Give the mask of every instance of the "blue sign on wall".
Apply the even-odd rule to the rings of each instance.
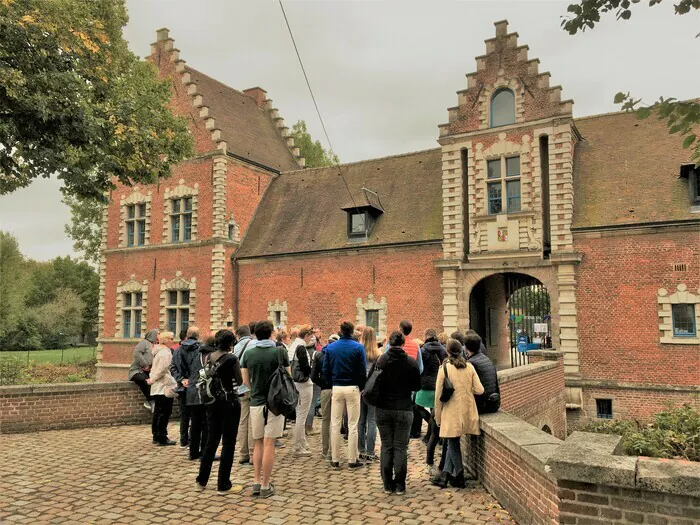
[[[528,336],[524,335],[519,335],[517,339],[517,348],[518,352],[525,353],[528,349]]]

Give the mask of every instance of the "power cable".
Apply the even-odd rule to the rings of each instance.
[[[317,102],[314,94],[294,37],[291,27],[281,0],[278,1],[290,36],[304,77],[317,114],[330,149],[331,154],[333,154],[334,150]],[[340,166],[338,162],[334,160],[334,163],[344,183],[353,205],[358,213],[361,213],[356,203]]]

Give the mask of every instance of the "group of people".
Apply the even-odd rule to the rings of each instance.
[[[267,407],[272,376],[282,367],[293,381],[297,396],[291,452],[295,457],[312,455],[306,434],[313,432],[314,418],[321,409],[321,454],[333,470],[341,469],[341,446],[346,439],[348,468],[353,470],[377,459],[375,452],[377,430],[381,438],[380,469],[385,493],[402,495],[406,490],[409,439],[421,437],[422,423],[427,422],[425,463],[432,482],[439,486],[465,487],[465,478],[460,445],[461,435],[479,435],[479,414],[498,411],[500,394],[495,366],[485,354],[481,338],[473,331],[439,334],[433,329],[425,330],[424,341],[411,338],[412,324],[405,320],[384,341],[378,341],[373,327],[357,327],[345,320],[323,345],[321,332],[310,325],[295,325],[288,331],[276,328],[267,320],[240,326],[234,334],[228,327],[209,334],[202,339],[198,327],[190,326],[176,345],[173,333],[150,330],[136,348],[128,377],[138,385],[146,398],[144,406],[153,412],[152,427],[153,445],[169,446],[178,444],[168,437],[167,427],[175,397],[180,403],[180,448],[188,450],[190,460],[199,462],[196,490],[207,487],[214,460],[219,459],[217,490],[219,494],[243,490],[243,486],[233,487],[230,478],[237,440],[241,458],[239,464],[253,464],[252,494],[266,499],[276,493],[271,481],[275,454],[286,427],[285,415],[276,415]],[[439,444],[443,444],[439,466],[435,466],[435,452]],[[215,455],[221,443],[221,456]]]

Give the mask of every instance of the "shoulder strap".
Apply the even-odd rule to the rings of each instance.
[[[250,338],[245,344],[241,352],[240,356],[239,361],[242,361],[243,356],[249,344],[252,340],[252,338]]]
[[[443,369],[445,377],[445,378],[449,379],[447,370],[446,365],[447,364],[447,360],[446,359],[444,363],[443,361]]]

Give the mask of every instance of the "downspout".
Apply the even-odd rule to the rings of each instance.
[[[234,329],[240,325],[239,318],[239,269],[237,259],[234,252],[231,256],[231,260],[233,267],[232,269],[234,274],[234,299],[233,303],[234,309]]]

